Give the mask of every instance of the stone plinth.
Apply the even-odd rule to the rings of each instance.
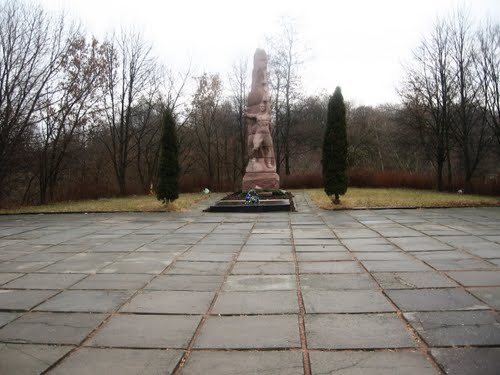
[[[279,175],[274,172],[247,172],[244,176],[242,182],[242,190],[245,191],[251,189],[279,189]]]

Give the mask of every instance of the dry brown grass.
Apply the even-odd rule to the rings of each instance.
[[[181,212],[189,210],[192,205],[202,200],[206,199],[208,195],[201,193],[189,193],[180,195],[176,201],[165,205],[158,201],[155,196],[134,196],[118,198],[106,198],[94,200],[72,201],[55,203],[46,205],[21,207],[13,209],[4,209],[0,210],[0,214],[25,213],[41,213],[70,212],[165,212]]]
[[[470,207],[493,206],[500,206],[500,198],[496,197],[462,194],[440,192],[429,190],[401,189],[353,188],[349,188],[346,194],[340,197],[341,205],[334,205],[331,200],[322,189],[314,189],[306,190],[318,207],[331,210],[339,209],[362,208],[387,208],[440,207]]]

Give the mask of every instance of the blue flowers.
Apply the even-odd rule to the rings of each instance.
[[[259,204],[260,200],[258,195],[256,191],[254,189],[250,189],[247,193],[245,197],[245,203],[246,205]]]

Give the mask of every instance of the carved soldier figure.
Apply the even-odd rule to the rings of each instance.
[[[242,189],[247,190],[255,188],[270,189],[279,189],[279,177],[276,172],[276,166],[272,138],[272,120],[269,105],[269,91],[267,79],[267,56],[264,50],[257,49],[254,56],[254,65],[252,73],[252,83],[251,90],[248,97],[247,108],[245,115],[247,126],[247,144],[249,160],[242,183]]]
[[[246,118],[255,120],[255,122],[249,124],[248,128],[249,132],[248,137],[248,146],[247,146],[249,158],[253,160],[254,163],[260,163],[264,169],[275,171],[275,165],[273,145],[271,134],[272,134],[271,116],[267,111],[267,107],[265,102],[262,102],[259,106],[260,112],[256,114],[251,114],[245,113]]]

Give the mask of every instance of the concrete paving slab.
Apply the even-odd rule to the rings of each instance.
[[[132,295],[133,291],[124,290],[122,291],[98,290],[66,290],[35,308],[35,311],[70,312],[98,312],[109,313],[117,311]]]
[[[224,275],[228,269],[230,264],[229,262],[210,262],[182,261],[178,261],[164,272],[167,274],[202,275]]]
[[[442,271],[447,271],[470,270],[494,270],[496,267],[489,262],[483,260],[477,259],[455,259],[457,260],[449,259],[444,260],[438,259],[434,259],[432,260],[427,260],[428,264],[437,270]]]
[[[58,291],[52,290],[22,290],[0,289],[0,310],[22,310],[26,311],[38,305],[52,296],[58,293]]]
[[[0,273],[24,273],[35,272],[40,270],[54,263],[52,262],[21,262],[9,261],[7,262],[0,263]]]
[[[25,375],[40,374],[74,348],[70,346],[37,345],[23,344],[6,344],[0,343],[0,374],[8,374]]]
[[[144,288],[147,290],[166,290],[189,291],[215,291],[220,287],[223,281],[223,276],[188,275],[161,275],[157,277],[149,284]]]
[[[498,375],[500,367],[500,347],[494,348],[438,348],[430,350],[432,355],[443,369],[447,375],[468,375],[472,374],[491,375]]]
[[[201,316],[165,315],[131,315],[121,314],[112,317],[97,333],[86,345],[91,347],[146,348],[161,348],[186,349],[201,319]]]
[[[249,374],[297,375],[303,375],[302,355],[300,352],[278,351],[221,352],[195,351],[191,353],[188,360],[182,369],[182,375],[226,375]]]
[[[394,272],[390,273],[372,273],[373,276],[381,286],[383,289],[410,289],[431,288],[435,288],[458,287],[458,284],[441,274],[436,272]]]
[[[150,260],[151,261],[120,261],[112,263],[102,268],[97,272],[101,273],[134,274],[159,274],[166,269],[170,262],[162,262]]]
[[[258,261],[262,262],[271,261],[280,261],[289,262],[293,261],[293,254],[290,252],[268,251],[266,252],[248,252],[242,251],[238,257],[238,261]]]
[[[452,247],[440,241],[428,236],[414,237],[406,237],[400,236],[398,237],[392,237],[388,239],[402,249],[406,251],[418,251],[441,250],[453,250]]]
[[[275,274],[277,275],[281,274],[284,275],[295,274],[295,266],[293,262],[244,262],[238,261],[233,268],[231,274],[236,275],[271,275]]]
[[[13,280],[23,276],[25,274],[23,273],[0,273],[0,285],[4,286],[3,285]]]
[[[151,350],[129,349],[112,349],[82,348],[73,353],[49,372],[50,375],[94,375],[98,374],[115,375],[152,375],[172,373],[172,372],[183,355],[183,351],[177,350]]]
[[[300,343],[299,332],[297,323],[298,319],[296,315],[262,315],[258,316],[233,316],[209,317],[202,328],[199,335],[194,344],[194,348],[242,349],[260,349],[293,348],[300,348]]]
[[[9,312],[0,312],[0,328],[8,323],[12,321],[21,315],[21,313]]]
[[[405,313],[404,316],[423,338],[429,346],[457,346],[461,345],[480,346],[496,346],[500,345],[500,319],[497,314],[487,311],[448,311],[444,312],[425,312]]]
[[[340,261],[353,260],[352,256],[348,251],[343,252],[337,251],[339,252],[328,252],[325,251],[321,252],[297,252],[297,257],[298,261],[304,262],[311,261]]]
[[[488,306],[483,303],[462,289],[456,288],[449,288],[445,289],[427,289],[405,290],[387,290],[385,294],[403,311],[435,311],[458,310],[475,310],[488,309]]]
[[[186,291],[143,291],[134,296],[128,303],[121,308],[120,312],[139,313],[164,314],[186,314],[190,315],[199,314],[204,314],[208,309],[215,294],[214,292]]]
[[[154,276],[149,274],[93,274],[86,277],[86,278],[70,287],[70,289],[87,290],[137,290],[145,286]]]
[[[223,292],[219,295],[212,311],[212,314],[241,315],[260,314],[299,314],[299,309],[297,295],[296,291],[260,291],[254,292],[250,291],[238,292]]]
[[[389,261],[394,260],[398,261],[399,260],[403,261],[408,260],[412,260],[413,258],[412,256],[406,253],[399,251],[393,251],[389,252],[353,252],[353,255],[359,260],[364,260],[362,261],[371,260],[381,261],[384,260]]]
[[[296,290],[296,279],[295,275],[229,275],[223,286],[223,291],[257,291],[280,290]]]
[[[438,250],[440,251],[428,251],[416,252],[412,253],[415,257],[419,259],[424,261],[433,260],[443,260],[450,259],[454,260],[465,259],[474,259],[474,256],[466,252],[459,250],[450,250],[444,251]]]
[[[348,249],[344,246],[340,245],[297,245],[296,243],[295,249],[298,253],[309,252],[344,252]]]
[[[179,257],[178,260],[183,261],[200,261],[223,262],[230,262],[233,258],[235,253],[231,252],[213,252],[209,253],[203,252],[189,251]]]
[[[380,291],[370,290],[304,290],[303,297],[306,314],[327,313],[359,313],[382,312],[393,312],[395,309],[390,302]]]
[[[420,352],[398,352],[376,351],[363,352],[347,351],[339,352],[311,352],[310,355],[312,374],[319,374],[372,375],[438,375],[439,373],[429,361]]]
[[[41,274],[31,273],[8,283],[2,286],[2,288],[27,289],[65,289],[76,283],[86,277],[86,274]]]
[[[500,286],[500,270],[496,271],[468,271],[446,272],[450,277],[457,281],[464,286],[468,287],[475,286]]]
[[[398,318],[396,314],[307,314],[305,318],[306,334],[309,348],[318,349],[351,349],[355,350],[360,349],[393,348],[411,348],[416,346],[416,344],[406,329],[404,323]]]
[[[373,261],[365,260],[361,261],[368,271],[373,272],[401,272],[424,271],[432,271],[432,268],[417,260],[385,260]]]
[[[500,288],[496,287],[475,287],[473,288],[467,288],[467,290],[479,299],[486,303],[493,309],[500,310]]]
[[[312,290],[363,290],[378,289],[378,285],[376,283],[368,273],[358,274],[301,274],[300,279],[301,287],[303,291]]]
[[[363,273],[364,271],[357,262],[351,261],[338,261],[334,262],[299,262],[299,272],[302,274],[331,274],[354,273]]]
[[[0,329],[0,342],[21,343],[56,344],[60,345],[69,344],[78,345],[108,316],[106,314],[86,313],[72,313],[32,312],[23,316]]]

